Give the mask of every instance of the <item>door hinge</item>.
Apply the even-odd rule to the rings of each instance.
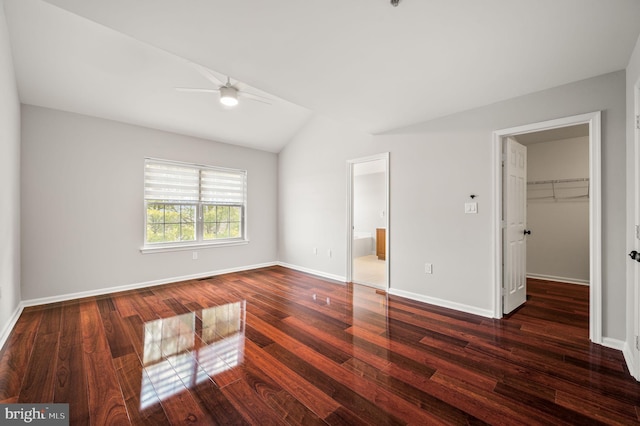
[[[640,115],[636,115],[636,129],[640,130]]]
[[[635,225],[635,235],[636,239],[640,240],[640,225]]]
[[[637,350],[640,350],[640,341],[639,336],[635,336],[635,345]]]

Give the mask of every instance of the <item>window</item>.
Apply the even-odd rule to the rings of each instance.
[[[200,244],[215,244],[241,241],[245,241],[246,181],[246,171],[213,167],[151,159],[145,159],[145,248],[188,246]]]

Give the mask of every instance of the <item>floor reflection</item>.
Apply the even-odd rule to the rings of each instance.
[[[246,301],[239,301],[173,317],[155,320],[144,324],[144,343],[143,368],[140,399],[140,409],[144,409],[156,403],[158,399],[164,400],[243,363],[246,307]]]
[[[384,336],[388,336],[390,332],[389,325],[390,316],[389,307],[389,296],[387,292],[367,286],[356,284],[352,284],[350,290],[350,294],[352,302],[352,322],[353,326],[349,328],[349,333],[353,335],[356,342],[362,341],[366,347],[372,339],[375,340],[379,348],[378,356],[385,359],[389,359],[391,355],[390,344],[386,339],[378,339],[378,337]],[[359,345],[360,343],[354,343],[354,345]]]

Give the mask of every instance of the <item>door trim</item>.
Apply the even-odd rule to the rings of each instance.
[[[640,334],[640,266],[635,262],[632,263],[630,277],[631,275],[633,293],[636,296],[632,298],[635,302],[629,315],[633,318],[633,323],[632,327],[633,333],[630,337],[628,332],[629,340],[628,345],[631,349],[631,362],[627,362],[633,372],[634,377],[640,381],[640,349],[636,343],[636,339]],[[636,123],[637,117],[640,116],[640,79],[634,84],[634,115],[632,119],[634,156],[633,185],[634,210],[632,223],[635,227],[639,225],[640,221],[640,129]],[[640,248],[638,231],[632,230],[635,234],[632,238],[631,250]]]
[[[589,335],[591,342],[602,344],[602,268],[601,185],[601,111],[588,113],[493,131],[493,179],[494,194],[493,213],[494,224],[493,240],[494,262],[492,274],[494,283],[493,291],[494,317],[499,319],[503,317],[502,296],[502,259],[503,255],[502,242],[502,151],[502,140],[509,136],[582,124],[589,124],[589,171],[590,175],[589,186],[589,198],[590,290]]]
[[[379,160],[385,161],[385,203],[386,215],[385,219],[386,235],[385,248],[386,252],[386,285],[383,289],[387,291],[391,288],[390,269],[391,254],[390,247],[390,189],[389,152],[383,153],[355,159],[347,160],[347,249],[347,261],[346,282],[352,282],[353,276],[353,224],[354,220],[353,215],[354,210],[353,205],[353,201],[354,168],[355,164]]]

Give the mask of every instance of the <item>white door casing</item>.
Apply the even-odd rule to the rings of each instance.
[[[493,131],[493,153],[494,165],[493,184],[494,204],[493,208],[494,228],[493,248],[494,254],[493,280],[495,284],[493,296],[494,304],[494,318],[503,318],[503,302],[502,297],[504,261],[503,254],[504,249],[503,238],[504,229],[503,212],[503,173],[502,169],[503,147],[503,142],[507,137],[534,132],[582,124],[589,124],[589,210],[590,214],[589,229],[590,260],[589,335],[590,340],[594,343],[602,344],[602,232],[601,147],[601,111],[587,113]]]
[[[505,142],[505,157],[503,171],[504,199],[503,203],[504,211],[504,249],[503,298],[503,313],[508,314],[526,302],[526,203],[527,149],[512,138],[507,138]]]
[[[634,138],[634,149],[635,153],[634,162],[634,189],[635,207],[634,211],[635,227],[635,235],[633,239],[633,250],[640,252],[640,81],[638,81],[634,88],[635,107]],[[635,299],[635,305],[633,309],[634,323],[634,331],[631,344],[633,356],[633,363],[635,367],[635,371],[633,374],[636,380],[640,380],[640,343],[637,338],[640,334],[640,263],[634,262],[633,269],[633,276]]]

